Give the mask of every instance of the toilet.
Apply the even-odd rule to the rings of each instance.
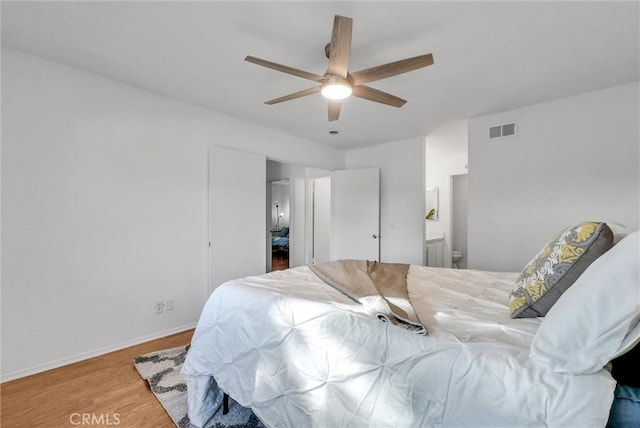
[[[463,255],[461,251],[453,251],[451,252],[452,258],[452,268],[456,269],[460,268],[458,266],[458,262],[462,259]]]

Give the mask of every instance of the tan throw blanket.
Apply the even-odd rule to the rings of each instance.
[[[337,260],[308,266],[314,273],[325,282],[362,305],[369,311],[377,316],[381,321],[388,322],[417,334],[426,335],[428,331],[419,321],[409,301],[406,281],[409,265],[405,264],[385,263],[372,262],[364,260]]]

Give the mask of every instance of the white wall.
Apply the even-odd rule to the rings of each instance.
[[[81,359],[193,326],[204,303],[207,289],[207,146],[213,144],[261,154],[284,161],[332,169],[345,167],[344,152],[199,108],[48,61],[2,49],[2,380],[6,380]],[[153,314],[153,302],[170,297],[175,299],[175,310],[159,315]]]
[[[564,228],[585,220],[616,221],[636,229],[639,223],[639,86],[637,82],[502,113],[471,119],[469,126],[469,267],[503,271],[519,271],[552,236]],[[488,142],[488,127],[515,121],[518,127],[517,137]]]
[[[414,138],[361,149],[348,151],[346,157],[347,169],[376,167],[380,169],[380,191],[381,195],[380,222],[380,261],[385,262],[397,262],[424,265],[424,220],[425,212],[424,161],[424,138]]]
[[[444,235],[443,251],[444,267],[451,267],[452,235],[452,176],[467,173],[468,157],[467,153],[468,133],[468,123],[465,119],[444,124],[426,137],[426,187],[439,187],[439,214],[437,220],[426,220],[426,238]]]

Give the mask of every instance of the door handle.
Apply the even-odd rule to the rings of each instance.
[[[377,237],[377,234],[373,234],[372,237],[373,239],[377,239],[378,235]]]

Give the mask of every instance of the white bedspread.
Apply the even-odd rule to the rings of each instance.
[[[516,274],[445,269],[411,266],[408,276],[410,298],[418,315],[429,331],[429,336],[418,336],[377,320],[351,300],[316,277],[307,266],[234,281],[220,285],[208,300],[197,327],[183,371],[188,384],[190,416],[193,424],[203,424],[212,412],[207,396],[210,377],[214,376],[219,386],[244,406],[250,406],[261,420],[269,427],[418,427],[422,426],[515,427],[535,426],[568,427],[603,427],[606,423],[616,383],[605,369],[592,375],[576,376],[557,374],[536,366],[529,359],[529,346],[540,321],[536,319],[511,320],[506,303]]]

